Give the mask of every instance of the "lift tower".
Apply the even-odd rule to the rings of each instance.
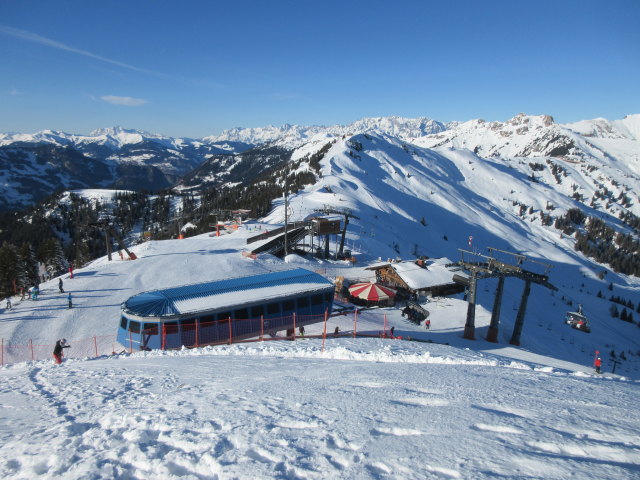
[[[96,227],[104,231],[105,235],[106,246],[108,258],[109,262],[112,260],[111,251],[111,237],[115,238],[120,248],[124,250],[128,255],[130,260],[134,260],[138,258],[134,253],[129,251],[125,245],[115,226],[111,224],[108,220],[100,220],[100,221],[91,223],[88,225]]]
[[[475,315],[477,280],[488,278],[498,278],[498,285],[496,291],[490,324],[486,340],[492,342],[497,342],[501,306],[505,277],[516,277],[525,281],[525,285],[520,302],[510,343],[514,345],[519,345],[529,296],[532,282],[538,284],[555,291],[559,290],[547,280],[551,265],[533,260],[523,255],[491,247],[488,247],[489,255],[483,255],[479,253],[460,249],[462,259],[457,263],[461,268],[471,273],[468,282],[468,303],[467,316],[464,333],[464,338],[475,339]],[[526,263],[534,263],[542,266],[546,269],[543,274],[527,270],[521,266]],[[511,262],[502,261],[497,258],[496,251],[511,258]]]
[[[332,214],[344,216],[344,221],[338,253],[338,257],[341,257],[343,254],[345,237],[348,223],[350,218],[361,219],[353,213],[350,209],[336,209],[332,207],[324,205],[324,208],[315,210],[315,212],[322,213],[326,215],[332,215]]]

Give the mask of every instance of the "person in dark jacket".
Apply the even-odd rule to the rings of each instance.
[[[61,277],[60,276],[58,284],[60,293],[64,293],[63,285],[63,281]]]
[[[63,354],[63,349],[66,348],[70,348],[70,345],[68,345],[66,340],[67,339],[63,338],[56,342],[53,353],[54,359],[56,364],[61,364],[64,355]]]

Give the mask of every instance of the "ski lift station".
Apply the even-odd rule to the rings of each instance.
[[[331,314],[335,285],[321,275],[301,268],[284,271],[267,273],[175,287],[139,293],[131,297],[122,304],[121,318],[117,338],[119,343],[131,351],[136,350],[165,349],[227,343],[292,329],[324,320],[326,314]]]

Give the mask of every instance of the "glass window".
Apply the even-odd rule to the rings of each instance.
[[[309,305],[309,301],[308,297],[301,297],[297,299],[297,307],[300,308],[307,308]]]
[[[171,334],[178,333],[178,323],[177,321],[174,321],[170,322],[166,322],[164,325],[166,334]]]
[[[276,302],[275,302],[267,305],[267,313],[271,315],[274,314],[280,313],[280,303]]]
[[[247,319],[248,317],[248,309],[244,308],[246,309],[240,309],[235,311],[234,314],[234,319]]]
[[[127,325],[127,318],[123,316],[122,315],[121,320],[120,326],[122,329],[126,329]]]
[[[129,322],[129,331],[135,333],[139,333],[140,331],[140,322],[134,321],[133,320]]]
[[[201,327],[202,326],[207,326],[211,324],[215,321],[215,316],[213,315],[206,315],[208,316],[204,316],[199,319]]]
[[[311,304],[314,305],[321,305],[323,302],[323,298],[321,294],[316,294],[318,295],[313,295],[311,298]]]
[[[144,326],[143,333],[151,335],[157,335],[158,333],[158,324],[156,323],[144,323]]]
[[[283,311],[293,311],[294,309],[294,300],[285,300],[283,303]]]
[[[196,326],[196,319],[194,318],[189,318],[187,319],[182,319],[180,322],[182,329],[183,332],[195,330]]]
[[[251,317],[255,319],[260,318],[263,314],[264,316],[264,307],[263,305],[259,305],[251,308]]]
[[[228,320],[231,316],[231,312],[221,312],[220,314],[219,312],[217,317],[219,321],[224,321]]]
[[[325,302],[329,302],[333,299],[333,295],[334,296],[332,292],[325,292],[324,296]]]

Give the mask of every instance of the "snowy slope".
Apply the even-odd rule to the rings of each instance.
[[[637,413],[637,383],[508,361],[449,347],[398,341],[329,339],[323,354],[319,340],[224,347],[89,360],[70,360],[60,367],[41,362],[0,369],[2,410],[0,414],[0,476],[7,479],[64,477],[68,479],[157,478],[241,479],[292,478],[318,479],[337,478],[371,479],[462,478],[628,479],[637,476],[640,468],[640,419]]]
[[[263,226],[251,223],[236,232],[216,238],[205,235],[182,240],[154,241],[134,247],[139,260],[107,262],[104,258],[76,271],[73,279],[64,278],[64,288],[73,293],[74,309],[66,308],[65,295],[57,293],[57,279],[42,285],[45,292],[37,302],[14,299],[15,310],[1,314],[0,336],[12,342],[46,344],[63,335],[71,341],[70,358],[60,367],[47,360],[0,367],[0,476],[9,479],[36,478],[224,478],[497,478],[631,478],[640,471],[640,416],[637,411],[638,382],[610,375],[594,376],[591,367],[594,342],[624,341],[614,336],[610,322],[595,323],[592,336],[567,330],[548,304],[542,326],[535,314],[528,318],[522,348],[509,347],[502,337],[499,344],[461,338],[467,304],[459,298],[438,299],[425,305],[431,312],[432,330],[406,322],[396,307],[360,313],[358,332],[376,333],[384,328],[383,313],[398,335],[448,344],[382,339],[327,338],[323,352],[321,339],[246,344],[179,351],[126,354],[90,359],[74,358],[84,337],[115,334],[121,301],[142,290],[299,266],[353,279],[371,276],[363,267],[289,256],[286,263],[268,255],[252,260],[239,255],[245,239]],[[330,318],[330,331],[337,324],[347,335],[354,324],[352,316]],[[637,357],[618,370],[629,378],[640,378]],[[478,334],[486,329],[490,314],[481,304],[477,315]],[[322,325],[309,326],[307,335],[320,334]],[[542,343],[555,350],[556,356],[545,355]],[[377,239],[364,240],[371,249],[378,245]],[[502,328],[510,331],[506,318]]]

